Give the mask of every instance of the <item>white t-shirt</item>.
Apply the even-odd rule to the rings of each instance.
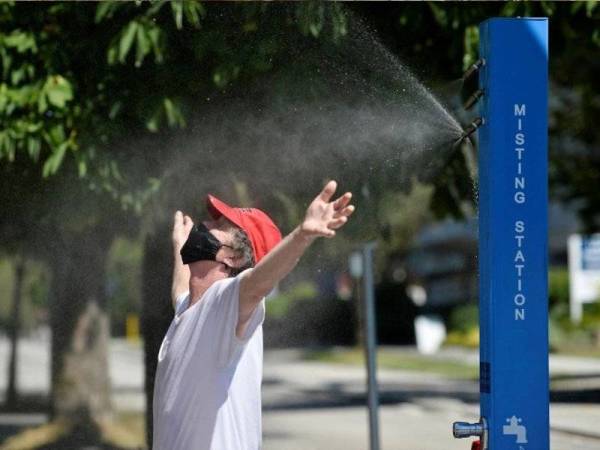
[[[189,307],[189,292],[177,299],[175,316],[160,347],[155,383],[153,406],[153,450],[256,450],[261,448],[261,392],[263,349],[262,324],[265,313],[264,298],[252,315],[242,340],[235,335],[239,309],[239,294],[240,276],[217,281],[205,292],[200,300]]]

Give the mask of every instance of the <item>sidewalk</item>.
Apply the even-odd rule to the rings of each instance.
[[[266,351],[263,394],[264,450],[330,449],[335,450],[363,450],[368,447],[367,411],[365,407],[365,373],[363,367],[302,361],[300,352],[289,350]],[[394,370],[378,370],[381,405],[380,424],[382,449],[439,450],[469,449],[471,440],[457,440],[452,437],[451,426],[454,421],[477,421],[479,416],[477,381],[449,380],[436,375]],[[600,448],[600,404],[562,403],[551,404],[551,448],[558,450],[591,450]],[[584,376],[589,380],[600,381],[600,360],[559,356],[552,361],[554,375]],[[456,358],[477,365],[477,352],[464,352],[458,348],[439,353],[438,358]],[[405,351],[413,353],[411,349],[396,349],[400,352]],[[585,394],[587,387],[576,391]]]
[[[365,370],[362,366],[303,361],[301,350],[266,350],[265,355],[263,393],[263,411],[264,450],[364,450],[368,448],[368,424],[365,394]],[[382,369],[378,371],[381,406],[380,415],[381,450],[457,450],[470,448],[470,440],[457,440],[452,437],[451,426],[454,421],[477,421],[479,416],[479,397],[477,381],[471,380],[449,379],[439,375],[403,370]],[[553,384],[551,411],[551,441],[553,450],[599,450],[600,444],[600,359],[552,355],[550,362]],[[141,347],[113,339],[110,346],[111,379],[113,383],[113,402],[117,409],[142,414],[144,410],[143,377],[143,355]],[[19,366],[19,388],[23,394],[46,395],[49,387],[49,349],[47,343],[25,340],[21,346]],[[48,418],[43,414],[0,414],[0,429],[7,436],[21,428],[45,422]],[[435,358],[459,361],[478,366],[478,352],[451,348],[440,352]],[[6,383],[6,361],[0,361],[0,398],[4,395]],[[415,355],[415,349],[384,347],[388,351]],[[0,338],[0,353],[6,355],[7,343]]]

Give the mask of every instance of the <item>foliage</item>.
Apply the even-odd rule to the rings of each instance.
[[[455,307],[449,317],[449,329],[463,332],[467,332],[474,328],[478,327],[479,323],[479,310],[477,305],[472,304]]]
[[[108,257],[107,268],[107,292],[108,310],[113,328],[124,329],[127,315],[131,313],[141,314],[141,269],[143,254],[143,245],[139,242],[118,237],[112,244]]]
[[[278,8],[277,14],[268,14],[275,8],[268,4],[206,5],[198,1],[149,2],[102,2],[97,4],[51,3],[31,5],[17,2],[5,2],[0,5],[0,54],[1,66],[0,93],[0,160],[13,161],[17,152],[26,152],[34,163],[41,163],[43,177],[54,175],[70,157],[81,177],[88,177],[90,186],[107,192],[127,206],[138,209],[158,187],[158,180],[145,173],[141,177],[136,171],[122,172],[132,154],[122,154],[118,146],[123,137],[185,127],[187,114],[212,92],[226,91],[233,83],[269,70],[282,47],[274,37],[296,27],[301,33],[315,37],[330,33],[333,40],[345,34],[345,20],[339,5],[310,2]]]
[[[475,348],[479,346],[479,309],[477,304],[468,304],[455,307],[450,314],[448,322],[448,334],[444,344],[448,345],[457,345]]]
[[[600,31],[598,27],[600,12],[598,2],[591,0],[570,2],[478,2],[469,4],[428,2],[420,7],[398,3],[392,4],[384,15],[374,8],[366,9],[356,6],[356,10],[367,17],[379,29],[389,48],[395,49],[401,57],[413,67],[427,67],[428,78],[458,79],[463,71],[478,57],[478,24],[487,18],[500,16],[511,17],[550,17],[550,66],[549,71],[551,82],[550,121],[550,147],[549,176],[552,199],[575,202],[588,232],[597,229],[600,224],[600,195],[598,189],[600,169],[600,155],[594,151],[600,141],[600,129],[594,125],[600,111],[597,81],[600,77],[596,61],[600,44]],[[460,206],[463,201],[473,202],[473,188],[468,181],[468,171],[461,152],[455,152],[441,175],[434,180],[435,189],[432,199],[432,207],[437,216],[453,215],[460,217],[467,211]],[[390,26],[389,17],[397,17],[395,24]]]
[[[563,199],[583,199],[581,211],[589,227],[593,225],[600,201],[595,190],[598,163],[588,149],[599,139],[593,121],[598,109],[594,84],[598,74],[593,63],[600,41],[596,23],[600,10],[593,1],[564,4],[549,2],[478,3],[469,5],[430,3],[378,5],[377,9],[366,5],[316,2],[289,4],[248,3],[224,5],[194,1],[104,2],[96,4],[3,2],[0,6],[0,123],[0,161],[13,161],[18,153],[25,153],[47,178],[64,166],[73,167],[91,188],[102,191],[138,212],[161,188],[160,168],[161,152],[127,144],[132,139],[158,133],[165,140],[186,126],[193,112],[216,96],[223,96],[282,65],[294,64],[288,57],[299,35],[338,42],[348,33],[347,9],[363,19],[379,33],[383,41],[414,67],[429,66],[428,76],[437,79],[456,77],[477,58],[477,24],[489,16],[551,16],[551,74],[559,85],[570,86],[573,80],[577,99],[575,115],[567,115],[562,107],[555,115],[551,131],[559,144],[552,149],[551,176],[553,195]],[[459,205],[474,198],[463,158],[457,151],[436,180],[431,203],[437,215],[463,215],[466,210]],[[585,145],[575,156],[565,153],[564,138],[575,137]]]
[[[46,325],[47,315],[48,301],[50,277],[49,271],[45,264],[37,261],[28,260],[25,265],[25,269],[22,290],[21,320],[20,329],[26,333],[41,325]],[[0,327],[6,330],[12,319],[12,306],[14,286],[14,258],[7,257],[0,260]]]
[[[315,298],[317,294],[316,286],[310,282],[301,282],[284,291],[268,298],[266,304],[266,313],[269,318],[278,319],[286,316],[293,304],[302,300],[310,300]]]
[[[466,332],[456,331],[450,331],[447,335],[443,345],[452,346],[457,346],[471,348],[479,348],[480,342],[480,338],[479,327],[475,327]]]

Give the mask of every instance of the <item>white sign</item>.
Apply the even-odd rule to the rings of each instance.
[[[568,240],[569,286],[571,320],[574,322],[580,322],[582,317],[582,304],[597,301],[600,297],[600,233],[588,236],[576,235],[570,236]]]

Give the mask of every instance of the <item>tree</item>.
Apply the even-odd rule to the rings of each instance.
[[[60,387],[66,352],[73,347],[76,326],[85,310],[102,329],[102,315],[87,307],[95,302],[102,308],[105,251],[116,233],[146,230],[145,279],[145,322],[149,396],[151,387],[152,366],[168,316],[159,293],[168,298],[168,267],[158,268],[155,259],[169,254],[161,242],[173,206],[198,211],[198,190],[209,187],[243,203],[251,198],[291,221],[301,199],[320,173],[308,173],[297,186],[286,186],[285,179],[275,184],[259,170],[261,164],[273,164],[283,174],[286,162],[300,172],[304,156],[321,162],[321,169],[331,168],[319,152],[328,142],[315,139],[313,127],[328,128],[314,120],[297,124],[293,120],[332,106],[331,84],[352,95],[350,86],[370,89],[354,91],[378,101],[394,88],[381,79],[387,74],[382,51],[371,54],[369,45],[358,46],[367,65],[359,71],[336,50],[364,26],[353,27],[355,19],[374,31],[363,35],[366,43],[373,35],[412,67],[429,67],[416,73],[436,85],[458,77],[476,57],[478,23],[491,15],[551,15],[551,69],[562,103],[552,113],[551,181],[555,197],[582,201],[584,218],[593,227],[599,200],[593,188],[599,162],[588,152],[600,139],[592,120],[598,114],[596,57],[600,38],[596,25],[599,9],[594,2],[553,3],[547,2],[452,4],[425,3],[347,4],[314,2],[221,4],[192,1],[154,2],[50,3],[0,2],[0,165],[4,214],[0,221],[3,243],[34,257],[46,257],[56,271],[53,280],[54,365],[54,404],[86,404],[63,400]],[[397,159],[374,166],[372,154],[348,160],[330,172],[351,179],[350,187],[361,194],[358,205],[380,210],[390,191],[409,191],[420,166]],[[431,206],[438,214],[461,215],[463,202],[472,202],[472,188],[462,153],[444,151],[435,168],[441,176],[422,178],[435,186]],[[278,131],[306,125],[304,129],[265,142],[275,145],[295,137],[301,141],[292,153],[263,153],[223,150],[224,142],[246,143],[239,135],[252,132],[258,146],[274,119],[280,121]],[[387,226],[392,236],[403,230],[392,217],[369,214],[347,233],[358,238],[378,236]],[[197,142],[194,148],[202,157],[191,166],[185,158],[187,147],[203,126],[220,126],[209,115],[216,111],[226,122],[222,142]],[[319,99],[298,116],[284,114],[287,105],[301,106],[306,97]],[[285,91],[283,113],[264,92],[266,84],[270,90]],[[240,163],[230,173],[214,173],[220,159]],[[561,150],[575,138],[582,149],[574,156]],[[75,352],[67,365],[78,367],[86,352]],[[241,100],[247,123],[236,122],[238,108]],[[340,114],[331,131],[353,118]],[[95,343],[101,355],[107,334]],[[324,258],[336,261],[340,255],[324,251]],[[92,335],[95,329],[82,324],[83,334]],[[314,146],[312,154],[302,153],[303,147]],[[77,280],[87,280],[93,289],[87,289]],[[335,56],[328,66],[323,54]],[[222,178],[234,180],[223,189]],[[566,94],[576,91],[575,101]],[[202,180],[189,178],[197,172]]]
[[[0,158],[4,174],[2,195],[10,212],[1,223],[2,236],[11,238],[11,246],[48,260],[53,270],[51,314],[52,332],[52,401],[54,413],[75,420],[86,419],[101,420],[109,414],[106,352],[108,329],[104,307],[104,273],[107,248],[116,233],[127,231],[129,222],[136,222],[124,210],[140,212],[144,203],[158,188],[157,172],[163,152],[159,149],[149,156],[141,146],[122,145],[124,136],[129,140],[153,134],[164,140],[171,130],[185,127],[184,111],[204,99],[207,93],[226,94],[229,83],[270,69],[270,61],[281,49],[273,43],[273,36],[256,32],[262,27],[296,29],[307,35],[317,36],[330,18],[339,13],[339,6],[315,4],[286,6],[270,16],[267,5],[246,5],[236,8],[220,4],[210,16],[201,2],[180,2],[79,4],[51,3],[35,7],[22,3],[5,2],[0,5],[2,78],[0,85]],[[344,25],[334,21],[334,35]],[[242,34],[245,38],[241,44],[234,41]],[[91,32],[93,39],[81,38]],[[118,212],[110,218],[106,211]],[[235,42],[237,52],[230,52]]]

